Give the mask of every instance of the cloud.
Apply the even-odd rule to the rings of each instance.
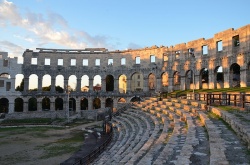
[[[5,0],[0,3],[0,26],[11,26],[20,27],[32,34],[35,35],[36,41],[39,45],[46,45],[51,43],[70,48],[75,48],[75,49],[79,48],[92,47],[110,47],[107,43],[108,37],[102,36],[92,36],[84,31],[72,29],[68,24],[66,20],[60,15],[52,12],[50,12],[45,15],[38,13],[26,12],[23,16],[19,11],[18,7],[13,3]],[[26,42],[33,42],[34,40],[26,38]]]
[[[8,41],[0,41],[0,51],[5,51],[3,52],[7,51],[10,52],[9,55],[10,57],[14,57],[16,54],[20,56],[23,54],[23,50],[25,49],[20,46]]]

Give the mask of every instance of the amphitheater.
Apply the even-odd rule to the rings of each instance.
[[[247,113],[230,113],[209,105],[205,96],[203,101],[195,100],[191,92],[192,97],[178,98],[168,98],[160,99],[156,97],[164,93],[169,93],[177,90],[198,89],[212,89],[250,86],[250,24],[237,29],[229,29],[215,34],[213,38],[207,39],[203,38],[173,46],[155,46],[136,49],[109,51],[105,48],[65,49],[54,49],[38,48],[34,51],[27,49],[23,54],[23,64],[17,64],[17,58],[9,58],[7,52],[0,52],[0,58],[2,62],[0,78],[0,113],[4,113],[6,119],[15,118],[32,118],[37,117],[66,118],[68,111],[70,116],[90,118],[95,118],[98,110],[110,107],[113,112],[119,112],[119,116],[113,118],[114,136],[112,141],[107,150],[96,159],[92,164],[250,164],[250,156],[247,152],[250,139],[248,124],[250,120]],[[21,75],[24,80],[20,91],[15,90],[16,75]],[[211,113],[218,115],[219,119],[211,117]],[[74,86],[70,86],[68,82],[75,82]],[[244,108],[246,112],[249,107],[247,103]],[[96,79],[100,79],[100,83],[96,85]],[[49,82],[49,86],[45,86],[45,81]],[[124,105],[126,110],[121,110]]]

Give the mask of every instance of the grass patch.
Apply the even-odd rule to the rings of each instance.
[[[217,120],[221,119],[221,117],[211,112],[209,112],[208,115],[209,118],[217,119]]]

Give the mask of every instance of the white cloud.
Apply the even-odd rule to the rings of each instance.
[[[31,38],[21,37],[28,42],[35,42],[39,45],[46,45],[50,43],[56,44],[64,47],[73,48],[77,48],[81,49],[87,47],[104,47],[109,48],[109,45],[107,43],[108,38],[104,36],[92,36],[89,34],[87,32],[73,29],[69,26],[67,22],[61,15],[51,12],[44,16],[43,14],[38,13],[26,12],[25,15],[22,15],[18,8],[14,3],[5,0],[0,3],[0,26],[11,26],[20,27],[35,36]]]
[[[7,51],[9,52],[9,56],[12,57],[17,56],[15,55],[21,56],[23,53],[24,48],[22,48],[22,47],[15,44],[11,42],[7,41],[0,41],[0,51],[5,51],[3,52]]]

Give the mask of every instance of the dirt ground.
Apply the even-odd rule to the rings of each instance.
[[[62,128],[40,127],[4,128],[0,128],[0,165],[8,165],[12,164],[19,165],[45,165],[43,164],[52,165],[57,165],[69,158],[72,154],[78,150],[83,143],[84,139],[84,133],[83,129],[88,126],[99,124],[97,123],[91,123],[71,128]]]

